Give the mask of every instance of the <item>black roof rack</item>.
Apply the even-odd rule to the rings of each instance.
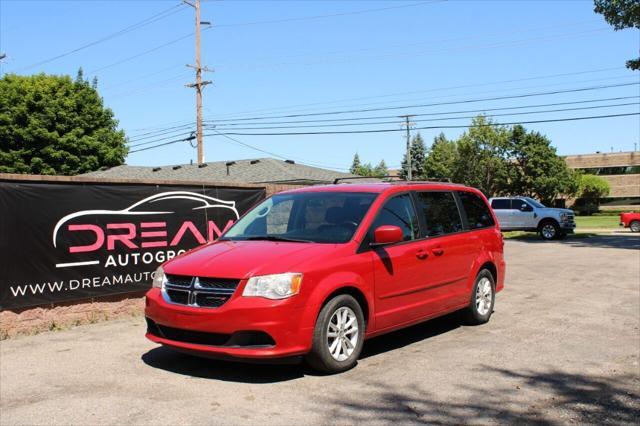
[[[404,180],[398,176],[394,175],[385,175],[383,176],[360,176],[346,177],[338,178],[334,179],[333,184],[337,184],[341,182],[339,181],[345,180],[349,180],[370,179],[389,179]]]
[[[365,176],[352,177],[336,178],[333,183],[336,184],[340,183],[340,181],[345,180],[371,179],[381,179],[379,180],[388,179],[396,179],[391,181],[383,181],[388,182],[410,184],[414,184],[437,183],[452,183],[451,178],[431,178],[423,180],[413,181],[407,181],[398,176],[386,175],[387,176],[371,177],[363,177]]]

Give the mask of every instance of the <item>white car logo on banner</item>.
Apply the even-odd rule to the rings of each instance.
[[[144,206],[150,205],[155,202],[174,199],[179,200],[190,200],[202,203],[202,205],[193,208],[192,210],[197,210],[217,208],[221,208],[231,210],[235,214],[236,220],[240,217],[235,205],[235,201],[227,201],[218,199],[193,192],[183,191],[171,191],[157,194],[144,199],[122,210],[88,210],[76,212],[65,216],[56,223],[53,232],[53,245],[57,248],[57,234],[60,228],[68,221],[75,218],[90,215],[117,215],[132,216],[137,215],[172,214],[176,212],[172,211],[137,211],[134,209]]]

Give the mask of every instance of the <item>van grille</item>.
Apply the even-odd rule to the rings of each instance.
[[[221,306],[231,298],[241,280],[219,278],[199,277],[186,276],[167,274],[164,288],[164,292],[170,302],[178,304],[197,307],[216,308]]]

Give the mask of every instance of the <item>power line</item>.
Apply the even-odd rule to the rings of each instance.
[[[177,137],[183,136],[192,135],[196,132],[192,131],[189,131],[191,132],[185,132],[177,134],[173,134],[173,135],[156,139],[150,141],[133,144],[130,144],[129,147],[130,148],[152,144],[162,141],[176,138]]]
[[[452,115],[453,114],[484,113],[496,111],[504,111],[517,110],[529,108],[536,108],[588,104],[598,102],[604,102],[633,99],[639,98],[640,96],[620,96],[614,97],[582,100],[578,101],[560,102],[540,104],[534,104],[505,107],[450,111],[414,114],[412,115],[416,117]],[[238,123],[217,124],[218,127],[234,127],[234,131],[239,129],[234,126],[281,124],[324,123],[331,123],[323,127],[335,127],[347,125],[362,125],[389,124],[393,122],[366,122],[362,123],[363,120],[388,119],[398,118],[394,115],[380,115],[376,116],[306,120],[248,123],[244,122]],[[172,134],[175,137],[186,133],[176,134],[177,133],[193,127],[193,122],[187,122],[187,123],[138,134],[128,139],[129,143],[152,139],[149,143],[154,143],[158,141],[157,137]],[[604,105],[596,106],[593,108],[600,108],[630,105],[628,104],[615,104],[613,105]],[[548,110],[544,111],[531,111],[522,114],[549,112],[557,112],[560,110]],[[447,117],[446,120],[467,118],[469,117]],[[302,128],[309,127],[320,127],[322,126],[298,126]],[[134,144],[129,147],[139,146],[144,144]],[[502,115],[522,115],[514,113]],[[287,128],[295,128],[295,126],[287,126]],[[265,128],[260,128],[252,127],[256,130]],[[422,122],[431,120],[417,120]],[[208,127],[213,124],[205,124]],[[344,124],[335,124],[347,122],[349,122]]]
[[[625,69],[623,67],[611,67],[592,70],[547,75],[523,78],[498,81],[483,83],[478,83],[453,86],[406,92],[399,92],[395,93],[371,96],[351,98],[345,98],[336,100],[293,105],[275,108],[266,108],[244,111],[240,111],[233,113],[224,114],[221,116],[236,115],[249,113],[287,109],[292,109],[301,107],[322,105],[370,99],[392,97],[404,95],[412,95],[422,93],[428,93],[438,91],[461,89],[472,87],[477,87],[526,81],[579,75]]]
[[[405,129],[398,128],[393,129],[377,129],[349,131],[333,131],[311,132],[290,132],[268,133],[251,133],[225,132],[226,136],[232,135],[237,136],[241,135],[248,136],[289,136],[312,135],[358,134],[377,133],[386,133],[402,131]],[[573,117],[558,119],[536,120],[483,124],[486,126],[504,126],[522,124],[533,124],[576,121],[598,119],[632,116],[640,115],[640,112],[615,114],[593,116]],[[414,128],[414,130],[453,129],[466,129],[480,126],[471,124],[469,125],[422,126]],[[153,149],[168,145],[175,143],[186,141],[188,139],[180,139],[136,150],[130,151],[132,153]],[[213,136],[216,134],[206,134],[203,136]]]
[[[107,41],[127,33],[131,32],[172,15],[178,12],[183,8],[183,4],[178,4],[162,11],[150,17],[126,27],[114,33],[110,34],[92,42],[83,45],[79,47],[24,67],[15,70],[18,72],[30,69],[38,66],[43,65],[75,53],[88,48]]]
[[[595,86],[558,90],[553,91],[529,93],[514,95],[484,98],[470,99],[455,101],[400,106],[372,108],[352,110],[346,110],[298,114],[293,114],[277,116],[250,117],[221,120],[215,120],[216,123],[263,120],[267,119],[290,118],[329,115],[351,114],[376,111],[421,108],[435,106],[472,103],[497,100],[512,99],[570,93],[598,90],[610,88],[631,86],[640,84],[637,81],[632,83],[625,83]]]
[[[459,52],[468,50],[491,49],[525,46],[535,44],[541,41],[555,41],[587,36],[606,31],[611,31],[608,27],[601,28],[578,32],[534,37],[519,40],[493,41],[488,43],[472,44],[461,46],[431,47],[426,49],[400,51],[396,49],[382,50],[374,54],[362,55],[357,56],[346,51],[342,53],[338,52],[332,55],[343,55],[337,58],[323,58],[311,52],[304,55],[292,55],[296,56],[312,56],[313,59],[305,61],[296,61],[274,62],[278,57],[273,58],[271,62],[265,62],[237,64],[223,64],[217,65],[218,69],[234,70],[233,69],[251,70],[287,66],[312,66],[328,64],[373,61],[381,61],[408,56],[415,57],[421,55],[432,55],[436,53],[445,53],[450,56],[454,52]],[[286,55],[281,57],[287,59],[290,55]]]
[[[268,133],[250,133],[228,132],[225,134],[230,135],[259,136],[282,136],[305,135],[345,134],[383,133],[402,131],[402,129],[378,129],[374,130],[337,131],[303,132],[290,132]],[[640,115],[640,113],[626,113],[624,114],[615,114],[596,116],[576,117],[561,119],[538,120],[497,123],[491,123],[492,126],[502,126],[521,124],[532,124],[557,122],[574,121],[592,119],[610,118],[636,115]],[[430,126],[416,127],[415,130],[446,129],[457,129],[475,127],[472,125],[447,125],[443,126]]]
[[[148,139],[150,137],[142,137],[148,135],[154,135],[159,133],[166,134],[169,130],[176,129],[183,129],[187,127],[193,126],[194,125],[193,121],[185,124],[181,125],[174,126],[158,130],[142,133],[132,136],[132,138],[129,138],[129,142],[134,142],[138,140]]]
[[[484,113],[493,111],[516,110],[521,109],[568,105],[581,104],[618,100],[633,99],[639,98],[640,96],[626,96],[622,97],[616,97],[566,102],[516,106],[470,110],[440,112],[412,114],[412,117],[435,116],[469,113]],[[269,122],[247,123],[231,123],[213,124],[218,127],[253,126],[259,125],[282,124],[319,123],[356,122],[364,120],[385,119],[398,118],[395,115],[380,116],[358,117],[335,119],[302,120],[294,121],[281,121]],[[382,124],[389,124],[397,122],[395,121],[374,123],[369,122],[363,123],[355,123],[352,125]],[[617,104],[615,105],[606,105],[594,107],[593,108],[613,106],[621,106],[630,104]],[[337,126],[351,125],[350,123],[343,124],[334,124]],[[317,127],[315,126],[299,126],[302,127]]]
[[[93,74],[98,72],[121,64],[138,58],[161,49],[168,46],[176,43],[191,37],[195,34],[192,32],[190,33],[178,38],[144,51],[138,53],[129,57],[123,59],[90,71],[89,74]]]
[[[393,121],[354,123],[328,124],[320,125],[294,126],[260,127],[234,128],[233,131],[246,130],[244,131],[308,128],[318,127],[322,128],[333,127],[356,126],[373,126],[387,124],[396,124],[397,120]],[[566,108],[546,110],[517,112],[515,113],[495,114],[491,114],[490,117],[541,114],[556,112],[563,112],[585,110],[635,105],[640,105],[634,101],[630,103],[624,103],[573,108]],[[179,130],[165,132],[172,135],[167,137],[157,138],[164,135],[154,135],[141,138],[128,142],[133,142],[145,139],[152,139],[150,141],[129,145],[130,148],[152,144],[180,136],[191,134],[191,132],[176,134]],[[467,119],[471,119],[475,116],[456,116],[422,120],[415,120],[411,123],[412,127],[416,123],[445,121]],[[510,109],[508,108],[496,108],[500,110]],[[222,135],[217,129],[209,128],[212,129]],[[633,96],[629,98],[639,98],[640,96]],[[480,110],[470,112],[485,112]],[[524,108],[522,107],[514,107],[513,109]],[[413,119],[416,115],[409,115]]]
[[[253,127],[235,128],[232,130],[262,130],[281,129],[304,128],[318,128],[354,126],[372,125],[393,124],[397,123],[397,119],[396,121],[383,121],[377,122],[355,123],[328,124],[316,125],[288,126]],[[631,103],[623,103],[610,105],[557,109],[534,111],[528,111],[512,113],[495,114],[491,114],[492,117],[510,116],[521,115],[539,114],[555,112],[561,112],[585,110],[635,105],[640,105],[639,103],[633,102]],[[456,117],[447,117],[419,120],[414,120],[413,123],[440,121],[445,121],[467,119],[471,119],[476,116],[458,116]],[[412,119],[416,116],[412,114],[407,116]],[[407,114],[399,117],[402,118],[406,118]]]
[[[273,108],[266,108],[247,111],[243,113],[266,111],[274,111],[280,109],[290,109],[302,106],[307,106],[343,102],[353,100],[359,100],[388,97],[400,95],[424,93],[445,90],[461,89],[464,88],[516,82],[540,79],[560,77],[622,69],[619,67],[612,67],[599,69],[547,75],[508,80],[496,81],[488,83],[478,83],[463,85],[408,92],[404,92],[372,96],[355,98],[347,98],[330,101],[293,105],[285,107]],[[338,118],[298,121],[281,121],[273,124],[305,123],[312,122],[346,121],[359,120],[362,118],[359,117],[355,118]],[[176,128],[174,127],[165,128],[161,125],[132,129],[134,131],[145,131],[151,129],[158,129],[157,132],[162,132],[166,129]],[[238,118],[205,120],[205,122],[217,123],[230,122],[234,121]],[[482,110],[476,110],[456,111],[450,113],[466,113],[498,110],[500,109],[484,109]],[[589,102],[627,99],[631,97],[616,97],[607,99],[593,100]],[[372,119],[389,118],[395,118],[397,115],[392,115],[368,117]],[[537,106],[555,106],[575,103],[569,102],[567,103],[557,103],[538,105]],[[178,121],[168,124],[176,124],[180,123],[178,127],[186,127],[191,123]],[[418,116],[448,114],[449,112],[444,113],[414,114]],[[136,135],[134,137],[150,134],[155,132],[149,132]],[[240,114],[244,112],[236,112],[231,114],[224,114],[221,116]],[[524,106],[527,107],[535,107],[537,105]],[[266,116],[264,119],[271,118]],[[245,119],[241,116],[239,119]]]
[[[226,24],[216,25],[215,28],[224,28],[246,26],[280,23],[311,20],[347,16],[368,13],[404,8],[433,4],[446,1],[447,0],[435,0],[431,1],[426,1],[418,3],[405,4],[373,9],[367,9],[355,11],[312,16],[289,18],[270,20],[247,22]]]

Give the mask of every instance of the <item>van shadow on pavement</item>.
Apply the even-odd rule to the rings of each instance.
[[[289,381],[309,375],[319,375],[302,363],[280,365],[276,364],[262,364],[243,363],[202,358],[185,354],[163,347],[158,347],[150,350],[141,356],[142,361],[149,366],[178,374],[194,377],[232,382],[262,384]],[[454,313],[439,318],[367,340],[359,359],[363,359],[383,353],[395,350],[432,337],[445,333],[460,327],[461,323],[459,314]]]

